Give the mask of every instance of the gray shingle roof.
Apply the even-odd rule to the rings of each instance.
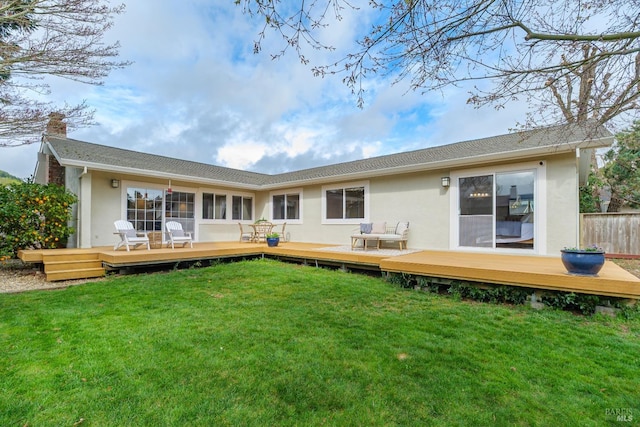
[[[72,139],[55,136],[47,136],[46,138],[61,164],[65,166],[86,166],[104,170],[114,170],[131,169],[133,173],[158,175],[158,173],[209,180],[257,186],[264,184],[268,179],[268,175],[212,165],[151,154],[90,143]]]
[[[564,125],[473,140],[423,149],[273,175],[268,175],[161,156],[89,143],[72,139],[48,136],[46,140],[62,165],[121,171],[152,176],[161,176],[221,183],[252,188],[272,188],[301,183],[326,181],[335,178],[362,177],[422,169],[424,170],[476,164],[493,159],[520,159],[546,153],[571,151],[576,146],[598,147],[610,145],[613,141],[613,135],[603,127],[591,128],[572,125]]]

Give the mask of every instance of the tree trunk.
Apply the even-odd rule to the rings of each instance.
[[[615,212],[619,212],[621,207],[622,207],[623,201],[623,200],[612,194],[607,210],[608,213]]]

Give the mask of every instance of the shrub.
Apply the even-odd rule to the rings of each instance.
[[[579,312],[585,315],[591,315],[595,313],[597,305],[606,305],[601,300],[606,299],[595,295],[583,294],[578,294],[571,292],[557,292],[553,293],[548,293],[541,298],[545,305],[559,309]]]
[[[427,292],[440,294],[445,292],[457,299],[469,299],[482,302],[516,304],[521,305],[525,303],[529,294],[531,294],[531,290],[529,289],[512,286],[494,285],[485,283],[479,283],[421,276],[414,276],[410,274],[402,273],[387,273],[386,280],[391,283],[402,288],[420,289]]]
[[[11,184],[5,187],[0,186],[0,237],[0,258],[4,259],[16,256],[19,249],[26,249],[55,248],[64,247],[68,238],[74,231],[69,225],[71,209],[72,205],[77,202],[76,196],[69,192],[63,187],[55,184],[43,185],[27,181]]]

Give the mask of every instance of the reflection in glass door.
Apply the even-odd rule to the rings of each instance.
[[[496,220],[495,239],[496,247],[503,248],[516,248],[533,249],[534,243],[534,192],[535,172],[531,171],[496,174],[496,205],[495,210]]]
[[[195,220],[195,194],[175,191],[170,192],[166,191],[165,194],[165,221],[175,221],[180,223],[185,232],[191,232],[194,236]]]
[[[163,227],[162,214],[162,209],[163,195],[162,190],[139,187],[129,187],[127,190],[127,206],[126,215],[127,221],[131,222],[136,230],[142,232],[161,231]]]
[[[459,218],[458,229],[459,234],[458,245],[466,247],[509,248],[533,249],[535,241],[534,224],[534,217],[535,171],[519,171],[513,172],[492,174],[459,178],[458,185]]]

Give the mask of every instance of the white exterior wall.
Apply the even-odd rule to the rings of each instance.
[[[368,186],[368,217],[363,220],[353,220],[348,223],[323,224],[323,214],[322,205],[323,185],[306,186],[302,188],[302,221],[287,221],[286,231],[291,241],[315,243],[350,245],[350,234],[359,231],[359,222],[376,222],[385,221],[389,225],[395,225],[400,221],[410,221],[408,246],[414,248],[448,249],[448,229],[449,223],[448,200],[448,190],[441,187],[440,177],[448,174],[441,172],[425,172],[419,173],[380,177],[366,180],[348,181],[335,181],[336,186],[356,184],[364,184]],[[267,204],[263,216],[268,219],[272,219],[271,212],[270,196],[264,199],[262,195],[257,199]],[[288,193],[286,188],[275,193]]]
[[[384,177],[372,180],[371,199],[372,212],[371,222],[386,221],[388,225],[394,225],[401,221],[410,221],[408,247],[413,248],[444,250],[448,249],[448,243],[450,219],[449,210],[449,189],[441,187],[441,176],[449,176],[448,172],[441,171],[397,176]]]
[[[547,173],[547,224],[546,231],[548,255],[559,256],[560,250],[565,247],[579,246],[579,206],[578,183],[578,167],[575,155],[556,156],[548,162]]]
[[[112,246],[120,239],[114,233],[114,221],[121,219],[126,219],[126,200],[128,187],[143,187],[162,190],[168,188],[168,181],[94,171],[90,172],[92,193],[90,222],[91,226],[91,246]],[[216,187],[201,187],[193,183],[173,181],[170,187],[175,191],[179,191],[195,193],[195,241],[233,241],[238,239],[239,233],[237,222],[230,219],[231,213],[231,195],[240,195],[254,198],[254,217],[259,218],[261,211],[257,210],[256,194],[250,191]],[[202,219],[202,196],[203,192],[219,194],[228,194],[228,219],[224,221]],[[116,189],[111,186],[111,179],[119,179],[120,187]],[[253,221],[242,221],[247,224]]]
[[[120,187],[116,189],[112,188],[111,181],[113,178],[120,179],[119,175],[96,172],[90,172],[92,196],[90,201],[91,205],[91,229],[88,236],[84,237],[89,239],[91,246],[107,246],[112,245],[118,241],[119,237],[115,234],[114,221],[121,219],[121,205],[123,198],[126,198],[126,189],[123,190],[122,181]]]
[[[464,173],[466,169],[447,171],[429,171],[367,179],[336,181],[339,186],[365,182],[368,187],[368,218],[340,224],[323,224],[322,200],[323,185],[300,186],[274,191],[278,193],[301,192],[301,221],[287,221],[286,231],[291,241],[348,245],[350,241],[349,236],[358,229],[360,222],[386,221],[388,225],[394,225],[399,221],[410,221],[408,246],[412,248],[442,250],[456,249],[451,246],[451,229],[457,222],[457,212],[452,211],[453,188],[444,189],[441,185],[441,177]],[[534,161],[544,161],[546,185],[545,200],[537,200],[538,207],[546,206],[546,217],[537,217],[536,221],[543,229],[545,244],[542,251],[538,250],[539,255],[557,255],[562,247],[577,245],[578,231],[577,161],[574,154],[564,154]],[[195,192],[195,241],[236,241],[239,236],[238,220],[231,220],[231,195],[240,195],[252,197],[254,202],[253,221],[242,221],[247,225],[260,217],[272,220],[271,191],[254,192],[229,188],[204,187],[191,183],[172,182],[173,191]],[[95,246],[109,246],[114,244],[118,238],[113,233],[113,222],[118,219],[126,218],[126,192],[128,186],[144,186],[161,189],[168,188],[168,181],[89,171],[91,184],[90,245]],[[227,220],[202,220],[202,196],[204,192],[227,195]],[[113,178],[120,180],[120,188],[115,189],[110,186]],[[502,164],[494,168],[503,169],[509,165]],[[490,164],[483,169],[493,170]]]

